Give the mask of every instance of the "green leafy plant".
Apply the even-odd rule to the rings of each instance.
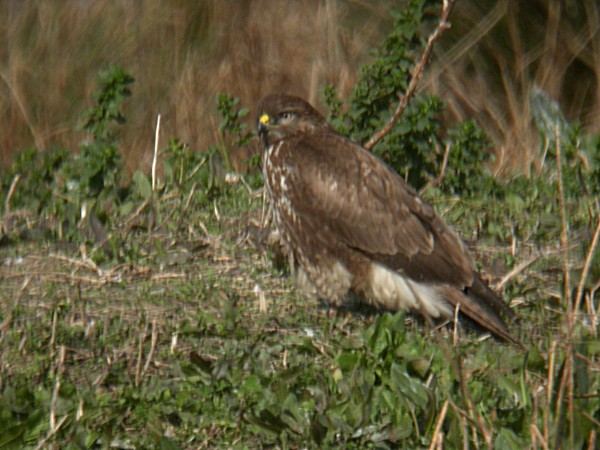
[[[195,152],[190,149],[188,145],[181,142],[177,139],[171,139],[162,154],[164,158],[165,184],[168,186],[181,188],[184,190],[191,188],[193,182],[199,181],[204,188],[208,186],[206,170],[202,170],[207,164],[207,156],[199,152]]]
[[[232,170],[229,158],[229,152],[226,147],[229,145],[241,148],[247,147],[254,135],[253,130],[248,130],[248,125],[243,121],[247,116],[249,111],[247,108],[239,106],[239,99],[227,94],[221,93],[217,95],[217,110],[222,118],[219,128],[223,139],[223,146],[215,148],[220,152],[228,170]],[[258,187],[263,183],[259,173],[262,160],[260,152],[256,152],[248,161],[249,172],[246,177],[250,186]]]
[[[244,107],[239,107],[239,99],[224,93],[217,94],[217,111],[222,116],[222,120],[219,126],[219,129],[223,135],[231,136],[234,140],[233,145],[242,146],[246,145],[251,137],[251,133],[246,131],[247,125],[242,121],[248,114],[249,110]]]
[[[11,200],[12,208],[27,208],[40,213],[47,208],[53,200],[53,194],[52,187],[58,173],[70,157],[68,150],[63,148],[54,148],[46,152],[41,152],[34,148],[29,148],[15,155],[12,166],[2,175],[1,182],[3,192],[7,192],[15,177],[19,177],[18,186]]]
[[[53,149],[45,153],[40,152],[36,149],[28,149],[17,155],[11,169],[2,176],[2,185],[7,187],[17,175],[21,177],[18,188],[11,200],[14,206],[32,208],[57,225],[49,229],[62,238],[78,240],[81,236],[78,225],[82,217],[82,210],[95,215],[104,223],[114,213],[115,207],[127,196],[128,183],[124,173],[121,156],[118,149],[118,134],[113,125],[122,125],[126,122],[120,110],[122,103],[130,94],[128,86],[133,82],[133,78],[122,69],[113,65],[107,70],[99,73],[99,89],[93,96],[97,103],[84,113],[84,130],[90,132],[93,140],[82,144],[77,155],[61,148]]]
[[[96,103],[83,113],[84,124],[82,128],[91,134],[95,142],[104,143],[111,143],[116,141],[117,134],[114,128],[114,124],[123,125],[127,122],[120,109],[124,100],[132,94],[129,87],[135,80],[132,76],[119,66],[112,65],[107,69],[99,72],[98,76],[99,80],[99,90],[92,95]]]

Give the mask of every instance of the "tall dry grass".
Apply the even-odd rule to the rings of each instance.
[[[170,0],[69,1],[57,0],[0,0],[0,54],[0,156],[5,163],[14,151],[34,145],[41,149],[60,144],[74,149],[85,136],[75,132],[80,114],[89,105],[91,93],[96,89],[97,72],[111,63],[120,64],[134,75],[133,96],[126,102],[124,114],[129,121],[122,134],[122,150],[130,168],[150,165],[156,115],[162,113],[162,137],[178,137],[200,151],[218,141],[218,119],[215,115],[215,96],[220,90],[240,97],[244,105],[253,108],[263,95],[273,91],[290,91],[317,101],[320,86],[326,82],[334,83],[347,96],[357,76],[358,67],[368,59],[368,50],[377,44],[383,34],[382,25],[391,23],[385,3],[376,7],[359,1],[305,0],[290,2],[231,0],[176,1]]]
[[[497,157],[497,171],[507,174],[517,171],[526,173],[539,162],[538,147],[538,132],[534,126],[529,100],[532,91],[537,85],[557,101],[569,121],[582,123],[585,133],[600,133],[600,4],[595,0],[565,1],[553,0],[522,1],[512,0],[494,0],[462,1],[458,0],[452,19],[453,28],[444,35],[442,45],[437,47],[434,65],[427,73],[427,80],[422,86],[442,97],[447,103],[451,120],[476,118],[494,142]]]
[[[111,63],[118,63],[134,74],[133,97],[125,103],[125,115],[129,121],[122,134],[122,150],[129,168],[150,167],[156,115],[162,113],[162,138],[178,137],[200,151],[219,140],[214,94],[223,90],[241,98],[244,105],[253,108],[262,96],[275,90],[300,94],[316,104],[320,86],[331,81],[346,98],[369,54],[392,24],[389,9],[402,3],[388,0],[373,3],[360,0],[300,0],[289,2],[266,0],[214,0],[192,1],[158,0],[44,0],[0,0],[0,106],[0,162],[7,162],[15,151],[33,145],[45,150],[56,144],[74,149],[86,137],[76,129],[81,112],[89,106],[91,93],[96,89],[96,73]],[[541,0],[526,2],[515,0],[458,0],[451,19],[454,27],[444,34],[421,88],[435,92],[448,103],[447,123],[475,117],[495,141],[499,171],[526,171],[536,161],[537,137],[529,109],[529,93],[536,84],[558,100],[570,120],[580,120],[588,131],[600,132],[600,8],[595,0],[572,2]]]

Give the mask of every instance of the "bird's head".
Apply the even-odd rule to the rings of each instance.
[[[280,140],[294,135],[301,132],[304,133],[318,130],[329,129],[330,125],[326,121],[309,103],[298,97],[279,94],[274,94],[264,98],[260,104],[258,111],[258,133],[262,144],[265,149],[274,143]]]

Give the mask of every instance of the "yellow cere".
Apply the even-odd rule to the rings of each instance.
[[[259,118],[260,123],[265,124],[267,124],[270,120],[270,118],[268,114],[264,114]]]

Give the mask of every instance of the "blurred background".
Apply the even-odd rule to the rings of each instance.
[[[97,89],[97,72],[115,63],[134,75],[133,94],[123,105],[128,126],[122,127],[121,148],[128,169],[150,168],[157,114],[162,114],[161,147],[173,136],[189,143],[193,150],[203,151],[220,140],[216,111],[216,92],[226,92],[241,98],[241,104],[253,110],[264,94],[280,91],[301,95],[321,108],[321,86],[331,82],[346,99],[364,63],[392,25],[392,9],[402,7],[402,1],[326,0],[300,0],[284,2],[269,0],[0,0],[0,164],[10,163],[12,154],[32,145],[43,151],[58,145],[75,150],[86,137],[80,129],[81,113],[92,104],[91,94]],[[582,125],[585,133],[600,133],[600,3],[596,0],[457,0],[451,19],[452,27],[442,35],[419,88],[440,96],[448,104],[442,120],[448,124],[470,118],[476,119],[493,141],[498,173],[526,172],[537,154],[537,133],[530,114],[529,99],[533,87],[540,87],[559,103],[568,120]],[[432,8],[439,9],[441,2],[431,2]]]

